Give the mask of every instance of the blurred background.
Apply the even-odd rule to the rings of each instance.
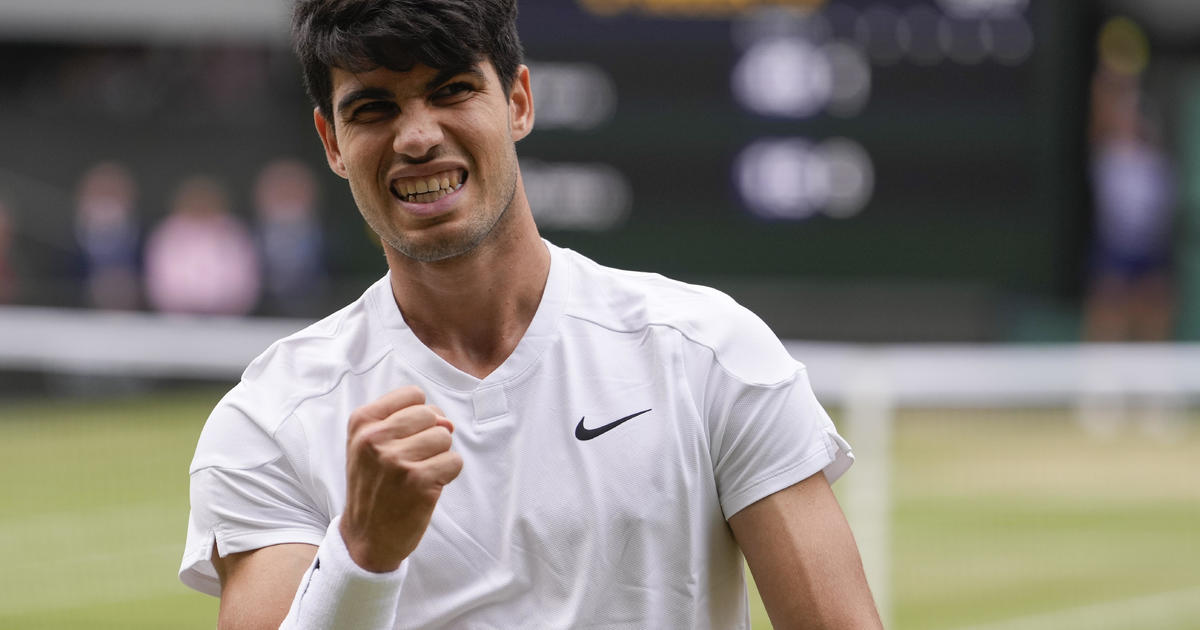
[[[762,316],[812,372],[815,388],[859,453],[860,463],[839,487],[889,628],[1200,628],[1200,438],[1195,410],[1200,381],[1200,144],[1200,3],[1185,0],[522,0],[519,24],[533,78],[537,130],[518,146],[528,193],[544,236],[611,266],[653,271],[722,289]],[[386,270],[381,251],[358,216],[346,185],[327,169],[287,37],[288,1],[1,0],[0,10],[0,548],[18,569],[0,578],[0,628],[212,628],[216,601],[185,591],[174,578],[186,522],[186,463],[208,410],[266,344],[351,301]]]

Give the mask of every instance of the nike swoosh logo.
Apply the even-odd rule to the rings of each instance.
[[[581,418],[575,429],[575,437],[581,441],[586,441],[597,437],[613,429],[623,423],[636,417],[651,411],[651,409],[647,409],[629,415],[597,428],[589,429],[584,426],[584,420],[586,416]]]

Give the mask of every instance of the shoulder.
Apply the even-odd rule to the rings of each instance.
[[[603,266],[577,253],[566,250],[571,272],[571,297],[565,315],[608,329],[621,332],[642,332],[658,329],[674,331],[689,348],[693,356],[708,356],[733,377],[748,384],[773,384],[789,379],[795,374],[798,364],[793,360],[777,337],[759,317],[719,290],[704,286],[682,282],[654,273],[619,270]]]
[[[306,400],[329,393],[350,373],[366,371],[379,362],[393,346],[379,338],[384,333],[373,319],[375,294],[387,288],[386,279],[370,287],[359,299],[322,320],[277,341],[249,364],[238,383],[216,406],[205,424],[192,468],[211,466],[246,468],[262,464],[270,457],[280,455],[276,436],[298,406]]]
[[[388,288],[385,278],[370,287],[360,298],[333,314],[295,333],[277,341],[250,363],[242,375],[241,384],[252,387],[277,389],[288,398],[278,402],[285,405],[335,386],[346,373],[363,370],[376,363],[392,346],[384,340],[386,332],[376,319],[375,302]]]

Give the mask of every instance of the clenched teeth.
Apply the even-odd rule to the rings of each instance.
[[[403,201],[419,203],[429,203],[437,200],[459,189],[465,176],[463,171],[457,169],[423,177],[403,179],[395,182],[392,187],[393,194]]]

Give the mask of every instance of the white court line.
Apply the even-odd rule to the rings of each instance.
[[[1009,619],[991,623],[962,627],[955,630],[1127,630],[1131,628],[1163,628],[1166,623],[1195,623],[1200,616],[1200,586],[1186,589],[1098,603]]]

